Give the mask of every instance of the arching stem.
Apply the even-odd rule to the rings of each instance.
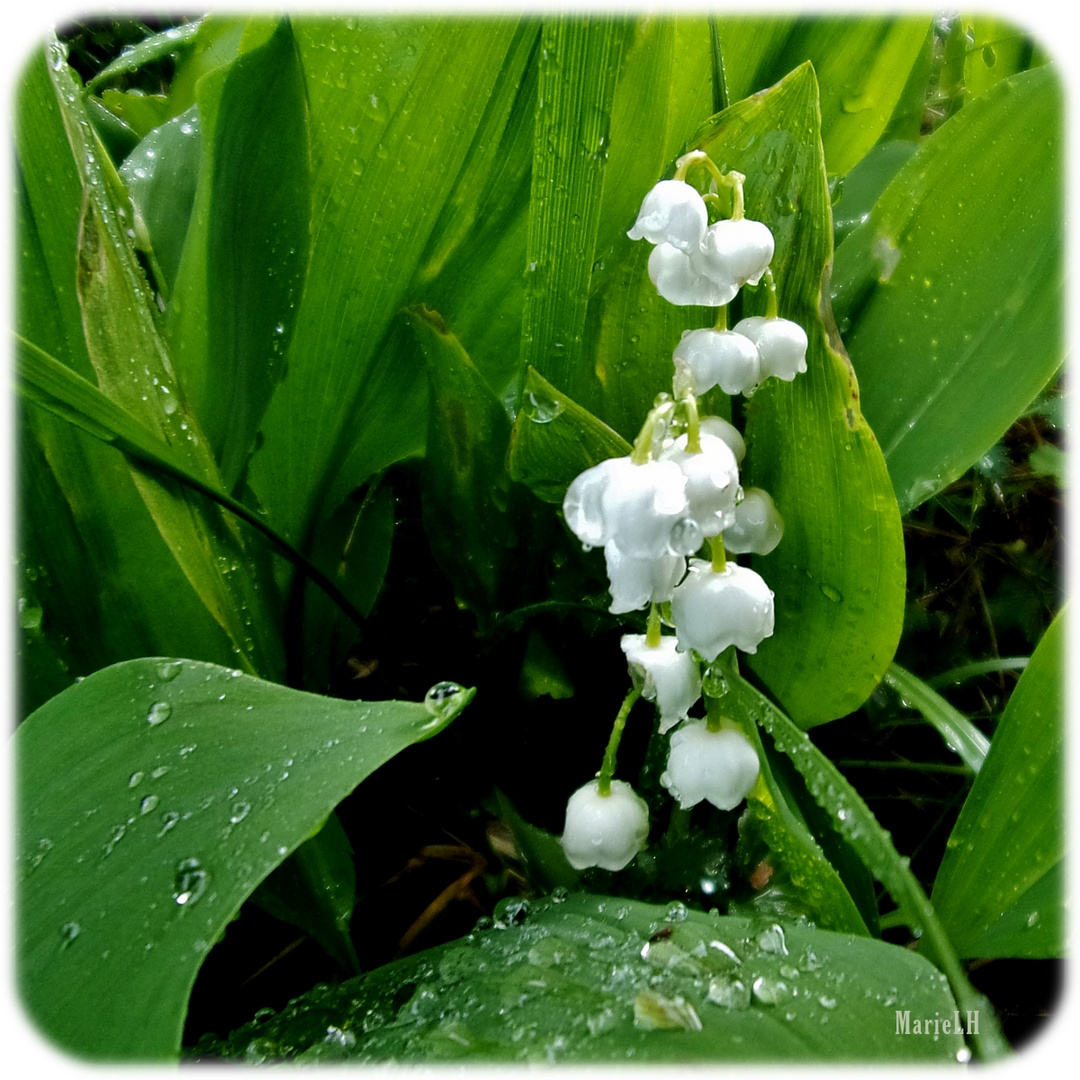
[[[635,687],[626,696],[615,719],[603,760],[598,781],[598,793],[606,798],[611,792],[611,781],[616,768],[616,756],[626,721],[633,706],[641,695],[641,691]]]

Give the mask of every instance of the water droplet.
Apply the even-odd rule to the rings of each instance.
[[[151,794],[142,799],[140,806],[140,814],[144,815],[153,811],[158,804],[159,800],[157,795]]]
[[[157,838],[161,838],[177,824],[180,818],[179,812],[171,811],[162,815],[162,829],[157,833]]]
[[[563,903],[568,899],[569,891],[565,886],[558,886],[554,889],[553,889],[550,895],[552,902],[557,903]]]
[[[174,885],[173,898],[178,905],[188,907],[194,905],[204,893],[208,882],[208,876],[197,858],[187,858],[178,863]]]
[[[60,927],[61,940],[60,949],[62,951],[70,946],[73,941],[79,936],[81,929],[78,923],[73,922],[69,922]]]
[[[171,661],[162,664],[158,670],[159,677],[164,681],[170,681],[176,677],[182,669],[183,665],[181,661]]]
[[[643,991],[634,998],[634,1026],[646,1030],[684,1029],[697,1031],[702,1029],[701,1021],[692,1005],[681,996],[667,998],[649,991]]]
[[[232,805],[229,821],[235,825],[244,820],[247,816],[251,808],[249,802],[239,801]]]
[[[129,788],[133,788],[139,784],[144,778],[144,772],[140,771],[136,771],[131,774],[128,782]]]
[[[724,974],[715,977],[710,981],[706,1000],[729,1009],[744,1010],[748,1008],[751,1002],[751,991],[742,981],[733,975]]]
[[[120,824],[115,827],[108,841],[104,846],[103,851],[105,856],[110,855],[116,845],[124,837],[126,830],[126,825]]]
[[[756,978],[753,983],[753,997],[760,1003],[766,1005],[775,1005],[786,999],[789,995],[788,985],[781,980],[770,976],[763,975]]]
[[[165,775],[169,770],[168,766],[163,765],[157,767],[151,771],[150,775],[152,779],[158,779]]]
[[[1032,911],[1029,915],[1026,921],[1027,928],[1033,928],[1039,922],[1040,916],[1039,911]]]
[[[669,905],[665,914],[665,921],[673,923],[680,923],[685,921],[688,916],[688,910],[685,904],[680,901],[674,901]]]
[[[837,998],[825,995],[818,996],[818,1002],[822,1007],[830,1010],[836,1007],[837,1003]]]
[[[457,696],[462,693],[463,688],[459,684],[449,681],[442,681],[434,685],[428,690],[423,703],[426,710],[434,717],[441,719],[448,715],[455,707]]]
[[[564,410],[565,406],[563,402],[543,395],[539,395],[531,391],[528,395],[529,404],[526,408],[526,414],[531,421],[541,424],[546,424],[558,417]]]
[[[689,516],[676,521],[672,528],[669,541],[669,545],[673,553],[677,555],[691,555],[700,548],[704,538],[701,528],[693,518]]]
[[[758,934],[756,940],[758,947],[764,952],[782,955],[788,954],[784,932],[780,926],[775,923]]]
[[[156,726],[161,724],[168,720],[172,712],[172,706],[167,702],[156,702],[151,707],[146,717],[147,723],[151,726]]]
[[[956,1053],[956,1059],[958,1063],[965,1064],[971,1061],[972,1054],[971,1050],[967,1047],[961,1047]]]
[[[827,599],[833,602],[841,602],[843,599],[843,594],[833,586],[829,584],[820,584],[820,590]]]
[[[523,924],[528,917],[531,906],[527,899],[518,897],[505,897],[496,904],[493,914],[494,918],[493,926],[498,929],[506,929],[510,927]]]

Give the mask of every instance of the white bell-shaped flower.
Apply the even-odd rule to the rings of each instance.
[[[697,305],[711,307],[719,307],[731,302],[738,290],[738,286],[731,284],[718,284],[705,276],[698,264],[699,254],[695,253],[688,254],[669,244],[663,243],[653,248],[648,261],[648,273],[660,296],[677,306]]]
[[[723,542],[726,549],[735,554],[752,553],[764,556],[774,550],[782,538],[784,529],[783,520],[768,492],[759,488],[746,488],[743,499],[735,508],[735,521],[724,530]]]
[[[685,572],[686,564],[685,556],[674,554],[663,554],[655,557],[640,559],[624,555],[613,541],[606,544],[604,550],[612,600],[609,610],[614,614],[620,614],[639,609],[649,603],[664,603],[672,599],[674,589]]]
[[[738,220],[729,219],[716,222],[708,228],[703,241],[701,266],[704,274],[720,285],[733,284],[737,289],[746,283],[756,285],[768,267],[774,252],[774,239],[768,227],[761,222],[743,218]]]
[[[703,328],[686,331],[672,354],[677,368],[682,363],[690,374],[692,391],[699,395],[718,385],[726,394],[741,394],[757,385],[761,380],[761,366],[757,347],[748,337],[734,331]]]
[[[656,647],[649,646],[646,635],[640,634],[623,635],[620,643],[636,684],[641,683],[643,698],[655,702],[660,716],[660,734],[664,733],[687,717],[689,709],[700,699],[702,685],[699,666],[690,653],[677,651],[675,636],[663,636]]]
[[[707,228],[708,218],[706,206],[699,192],[683,180],[664,180],[656,184],[645,196],[634,226],[627,234],[631,240],[645,239],[654,244],[667,243],[684,252],[699,250]]]
[[[649,828],[647,804],[627,782],[612,779],[610,795],[600,795],[598,780],[593,780],[577,790],[568,800],[562,843],[564,851],[571,866],[579,870],[595,866],[614,871],[623,869],[646,844]]]
[[[806,356],[808,340],[805,330],[795,322],[780,318],[767,318],[755,316],[742,319],[734,328],[735,332],[742,334],[751,339],[757,346],[760,358],[762,380],[772,376],[785,381],[793,381],[797,374],[807,371]]]
[[[666,461],[650,461],[636,465],[628,456],[606,460],[580,474],[570,485],[564,499],[563,509],[568,526],[588,548],[615,541],[621,553],[634,558],[651,558],[671,553],[670,541],[673,527],[687,512],[686,480],[678,466]]]
[[[702,435],[707,434],[721,439],[731,448],[738,464],[742,463],[746,454],[746,445],[743,436],[733,424],[719,416],[704,416],[699,420],[699,430]]]
[[[711,662],[732,644],[746,653],[754,653],[762,640],[774,633],[774,595],[762,578],[753,571],[729,561],[724,571],[714,571],[708,561],[690,560],[688,577],[673,591],[672,609],[680,650],[695,649],[707,662]]]
[[[739,484],[738,464],[733,451],[721,438],[705,433],[700,433],[701,452],[692,453],[687,450],[688,435],[682,434],[662,452],[662,460],[676,463],[687,479],[686,495],[689,515],[697,524],[703,537],[717,536],[734,520],[735,507],[741,491]]]
[[[671,737],[669,757],[661,782],[684,810],[704,800],[722,810],[733,810],[746,796],[756,783],[761,764],[753,747],[742,733],[733,729],[710,732],[704,720],[693,720],[679,728]]]

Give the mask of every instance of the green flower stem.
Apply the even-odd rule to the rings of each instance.
[[[644,464],[650,460],[654,431],[657,423],[671,414],[674,409],[674,403],[668,400],[663,401],[652,409],[647,416],[634,442],[630,458],[636,464]]]
[[[687,414],[687,451],[691,453],[701,453],[699,414],[695,395],[691,392],[684,395],[681,399]]]
[[[651,603],[647,620],[646,644],[651,648],[659,647],[661,639],[661,618],[659,606],[655,603]]]
[[[635,687],[626,696],[615,719],[602,764],[598,781],[598,793],[602,796],[609,796],[611,791],[611,782],[616,766],[616,756],[626,722],[630,711],[641,695],[641,691]]]
[[[735,171],[726,174],[722,173],[713,161],[703,151],[695,150],[687,153],[677,160],[674,179],[685,181],[690,169],[696,165],[706,168],[717,184],[731,189],[733,200],[732,220],[740,220],[745,216],[743,187],[745,175]]]
[[[778,315],[778,298],[775,280],[770,267],[765,269],[764,280],[767,289],[766,300],[766,318],[776,318]]]
[[[706,710],[706,729],[710,732],[716,733],[722,730],[724,726],[732,726],[729,719],[725,725],[726,718],[721,714],[720,707],[720,700],[716,698],[705,696]]]
[[[721,533],[717,536],[710,538],[710,545],[712,556],[712,571],[720,573],[726,571],[726,556]]]
[[[718,308],[716,321],[714,325],[714,330],[723,331],[728,328],[727,311],[727,304]]]

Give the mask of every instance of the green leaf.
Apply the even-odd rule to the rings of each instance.
[[[985,14],[974,15],[968,14],[960,17],[968,42],[964,67],[964,88],[967,99],[976,97],[1009,76],[1046,62],[1047,58],[1030,36],[1014,23]]]
[[[424,524],[434,555],[454,585],[458,597],[484,617],[495,608],[516,558],[516,534],[507,511],[511,486],[503,464],[510,433],[510,421],[503,407],[438,314],[423,308],[408,311],[427,362],[430,385],[430,415],[424,471]]]
[[[289,856],[252,894],[252,901],[275,917],[295,925],[307,933],[350,974],[358,974],[361,968],[348,930],[356,899],[356,869],[351,845],[336,813],[331,813],[325,824]]]
[[[383,435],[394,435],[399,408],[411,408],[416,395],[415,378],[405,381],[398,399],[379,398],[378,417],[386,426],[375,429],[361,417],[361,403],[373,401],[379,378],[396,378],[381,365],[384,336],[409,296],[420,258],[467,155],[471,134],[481,121],[517,26],[513,20],[401,20],[297,19],[294,25],[308,96],[312,168],[312,258],[287,362],[288,368],[262,423],[264,442],[252,460],[250,483],[275,526],[294,541],[303,536],[343,463],[356,470],[342,482],[342,495],[388,464],[349,456],[359,433],[378,445]]]
[[[129,50],[125,50],[119,57],[104,68],[87,83],[87,89],[91,90],[114,77],[136,71],[148,63],[168,57],[189,46],[200,32],[201,20],[192,20],[148,37]]]
[[[837,245],[868,217],[887,185],[917,149],[917,143],[912,141],[890,140],[876,145],[842,180],[840,190],[833,203],[834,241]]]
[[[846,173],[874,146],[890,121],[910,75],[923,52],[931,20],[926,16],[860,17],[811,16],[785,22],[771,17],[729,20],[720,22],[721,42],[731,82],[733,99],[743,97],[774,83],[806,61],[812,62],[820,90],[821,134],[827,172],[831,175]],[[750,74],[750,61],[758,59]]]
[[[593,406],[601,391],[583,348],[589,290],[595,256],[613,96],[626,28],[609,15],[584,20],[573,15],[545,19],[542,36],[527,253],[528,273],[522,322],[521,364],[532,367],[585,407]]]
[[[102,94],[101,102],[109,112],[119,119],[139,138],[143,138],[170,119],[171,115],[169,99],[162,95],[149,95],[107,90]],[[93,113],[95,99],[89,98],[86,104]]]
[[[915,709],[936,729],[949,748],[959,755],[966,765],[976,774],[980,771],[990,746],[990,742],[975,725],[924,682],[893,662],[886,672],[883,681],[898,694],[905,705]]]
[[[202,142],[197,107],[193,108],[170,120],[144,138],[123,163],[119,170],[135,209],[136,244],[151,255],[157,287],[165,298],[171,297],[189,227],[196,191]]]
[[[266,43],[243,53],[237,60],[207,76],[198,87],[198,110],[203,149],[198,189],[176,288],[167,310],[166,335],[182,385],[214,449],[228,491],[232,489],[246,465],[263,414],[284,371],[284,358],[292,332],[309,256],[311,200],[307,107],[304,77],[289,21],[282,19]]]
[[[405,747],[436,734],[469,702],[473,691],[460,692],[437,717],[416,703],[347,703],[301,693],[206,663],[151,658],[122,663],[95,673],[42,706],[16,732],[19,984],[29,1015],[53,1041],[78,1056],[99,1060],[161,1060],[177,1056],[187,998],[203,958],[259,882],[318,827],[337,803],[371,772]]]
[[[531,886],[538,891],[545,893],[557,888],[576,889],[582,873],[570,866],[558,837],[524,820],[500,789],[497,793],[500,818],[510,831],[513,838],[515,847]]]
[[[902,512],[908,511],[948,485],[981,458],[1047,383],[1063,359],[1061,88],[1054,69],[1045,67],[1008,78],[974,100],[932,134],[895,177],[868,219],[838,247],[832,288],[837,317],[862,387],[864,410],[882,446]]]
[[[965,957],[1053,957],[1062,955],[1065,937],[1064,809],[1065,617],[1060,613],[1046,632],[1014,690],[992,740],[987,757],[955,824],[934,886],[933,899],[941,919],[959,954]]]
[[[952,1017],[955,1007],[943,978],[926,961],[907,950],[878,941],[811,928],[689,913],[680,903],[669,909],[623,899],[576,893],[562,902],[507,900],[496,911],[496,927],[383,967],[357,980],[311,992],[276,1015],[245,1026],[222,1041],[206,1040],[196,1056],[205,1061],[219,1054],[239,1059],[250,1046],[255,1061],[289,1057],[302,1061],[510,1063],[643,1065],[738,1062],[954,1061],[963,1050],[963,1037],[951,1031],[938,1037],[896,1036],[897,1016],[910,1020]]]
[[[511,434],[507,465],[511,478],[525,484],[543,501],[562,504],[567,486],[584,470],[608,458],[629,455],[631,444],[548,382],[534,369],[530,367],[525,382],[521,405]]]
[[[741,102],[708,123],[693,141],[724,170],[736,169],[746,175],[746,216],[767,222],[775,237],[776,251],[772,264],[779,296],[779,314],[802,325],[809,336],[808,371],[790,383],[768,380],[745,406],[748,450],[743,484],[764,487],[772,496],[786,524],[783,540],[772,554],[752,561],[775,594],[775,632],[748,661],[796,721],[805,728],[847,714],[867,699],[891,660],[901,631],[904,597],[904,555],[900,519],[879,445],[860,410],[859,386],[833,332],[822,284],[831,253],[829,198],[818,139],[813,69],[804,64],[769,92]],[[743,292],[743,315],[764,314],[764,290]]]
[[[868,870],[885,886],[899,906],[901,919],[932,949],[948,980],[961,1010],[981,1012],[981,1030],[972,1034],[976,1051],[985,1061],[1001,1058],[1008,1048],[987,998],[974,990],[934,909],[909,867],[909,859],[898,854],[888,832],[884,830],[858,793],[827,757],[815,746],[808,735],[764,696],[744,682],[739,690],[750,719],[770,734],[777,751],[786,755],[803,778],[812,797],[834,822],[834,826],[859,856]]]

